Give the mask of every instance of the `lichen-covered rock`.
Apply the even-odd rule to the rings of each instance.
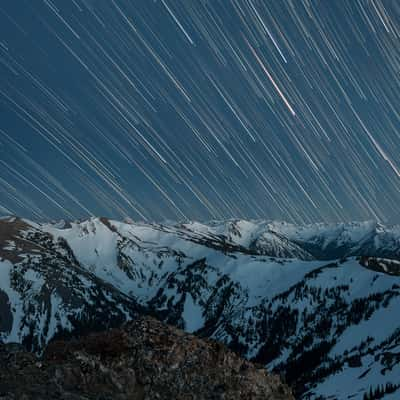
[[[7,345],[0,348],[0,399],[5,400],[61,399],[70,400],[105,400],[202,399],[239,399],[288,400],[293,398],[289,389],[279,381],[277,377],[269,374],[261,367],[242,359],[219,343],[208,340],[203,340],[161,323],[154,319],[146,317],[127,324],[122,328],[89,335],[78,340],[52,342],[40,359],[16,346]]]

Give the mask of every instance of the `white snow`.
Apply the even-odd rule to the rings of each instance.
[[[19,342],[21,334],[20,327],[21,321],[24,315],[22,307],[22,302],[19,293],[12,288],[10,278],[10,272],[13,267],[12,263],[6,260],[2,261],[0,259],[0,289],[6,293],[8,297],[10,305],[11,310],[13,315],[13,324],[11,332],[7,333],[3,333],[0,337],[2,341],[6,343],[11,342]]]
[[[185,322],[185,330],[190,333],[194,332],[204,326],[204,319],[201,308],[195,303],[191,295],[187,294],[185,299],[184,310],[182,316]]]

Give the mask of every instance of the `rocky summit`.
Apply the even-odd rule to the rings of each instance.
[[[290,400],[294,399],[288,387],[282,384],[276,376],[268,374],[262,366],[253,364],[239,357],[219,343],[211,340],[200,339],[149,317],[143,317],[118,328],[68,341],[55,341],[50,344],[42,357],[37,358],[31,353],[25,352],[19,345],[11,344],[0,346],[0,400],[45,400],[49,399],[72,400],[116,400],[197,399]]]

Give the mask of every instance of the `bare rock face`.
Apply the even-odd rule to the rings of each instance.
[[[78,340],[51,342],[41,359],[36,358],[33,354],[23,351],[19,345],[5,345],[0,348],[0,400],[62,399],[69,400],[108,400],[199,399],[237,399],[290,400],[294,399],[289,389],[275,376],[268,374],[262,366],[257,366],[239,357],[217,342],[200,339],[175,328],[163,324],[152,318],[145,317],[127,324],[123,328],[92,334]]]

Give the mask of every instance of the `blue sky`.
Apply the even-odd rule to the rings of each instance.
[[[219,0],[211,1],[45,0],[41,1],[5,0],[0,3],[0,214],[15,214],[36,219],[81,218],[90,215],[153,220],[174,219],[268,218],[300,222],[374,219],[387,222],[399,222],[400,178],[399,111],[400,7],[393,1],[293,1]]]

